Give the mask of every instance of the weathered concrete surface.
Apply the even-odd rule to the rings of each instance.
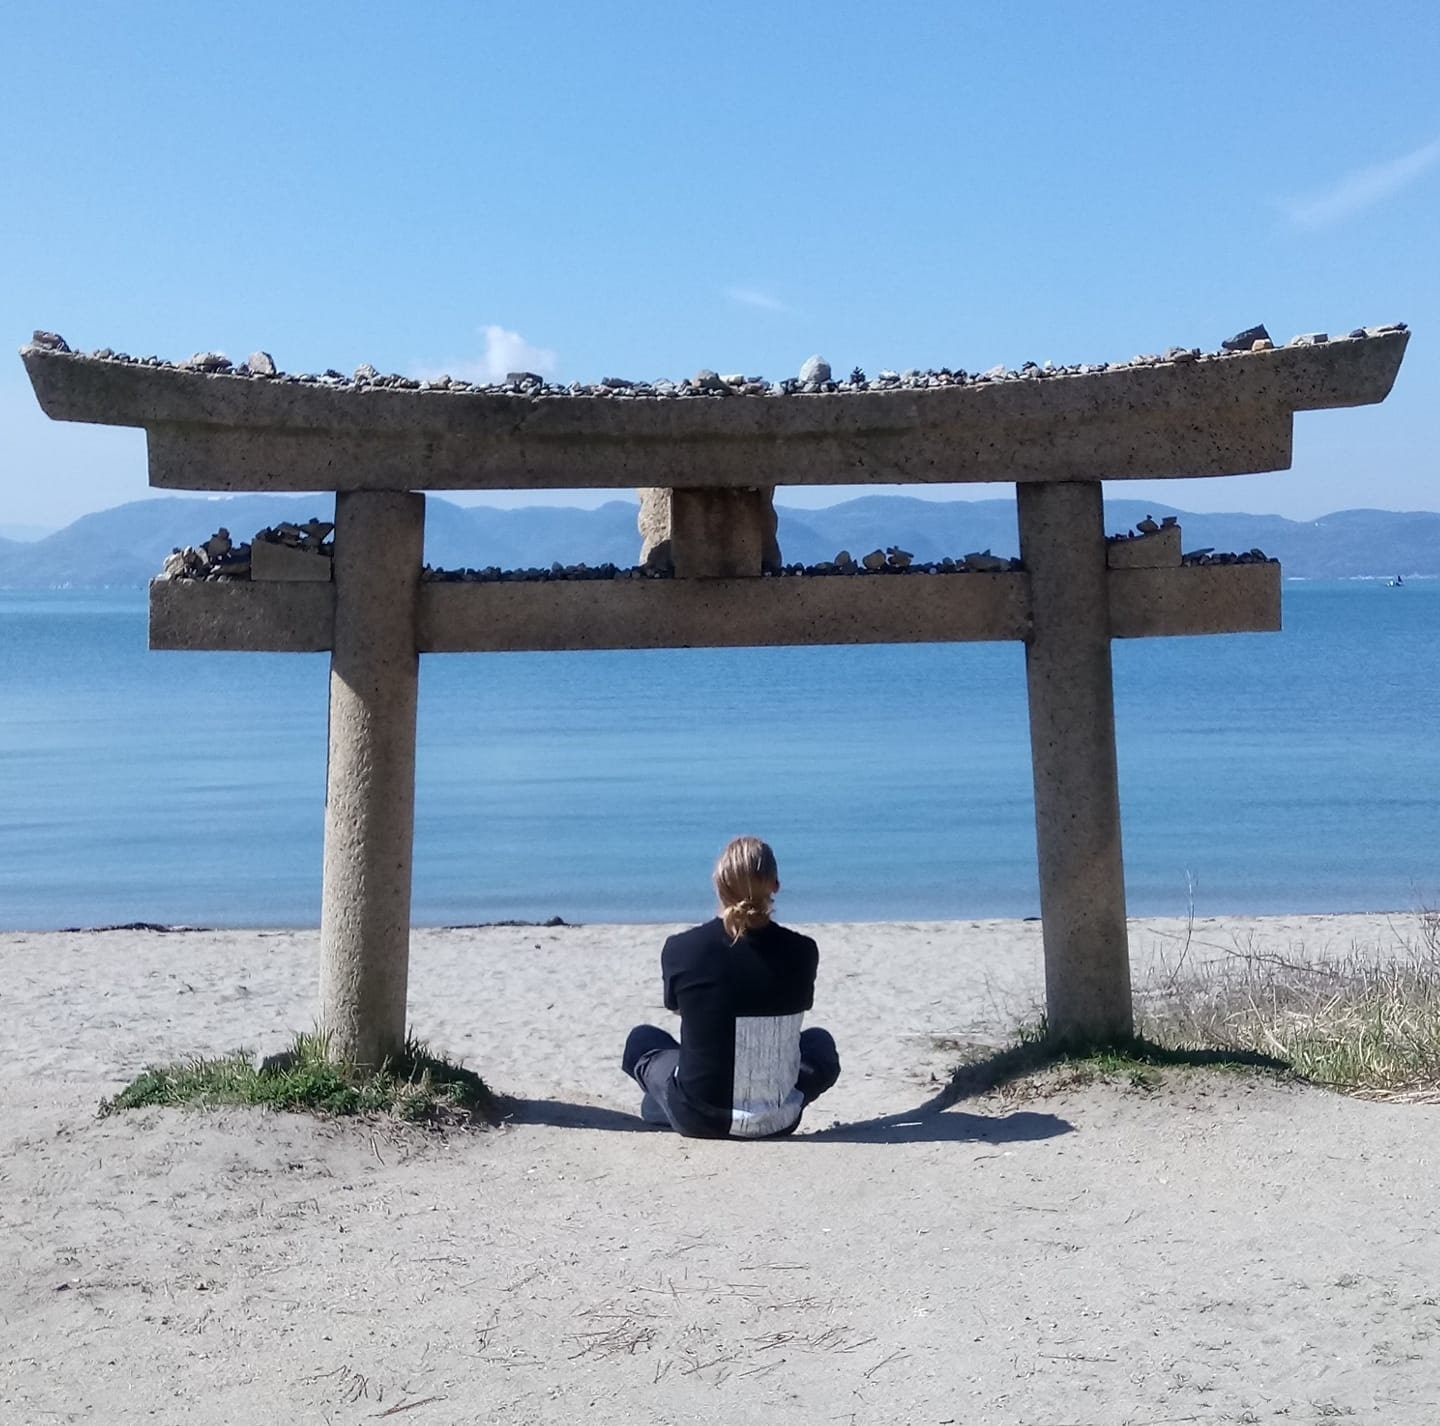
[[[149,586],[149,647],[156,650],[219,651],[325,652],[334,647],[335,587],[333,583],[170,580],[156,580]]]
[[[1289,468],[1292,457],[1291,414],[1268,406],[1225,406],[1095,413],[1082,417],[992,420],[978,407],[954,413],[957,423],[916,426],[897,408],[894,427],[756,436],[741,434],[667,444],[668,438],[635,437],[543,439],[516,423],[513,433],[479,442],[466,434],[374,433],[347,427],[317,438],[313,432],[186,425],[156,426],[149,431],[149,483],[156,488],[236,491],[337,489],[501,489],[653,487],[668,479],[686,487],[839,484],[909,484],[1060,480],[1078,470],[1094,480],[1229,475]],[[735,404],[800,401],[889,401],[892,393],[735,399]],[[903,393],[917,402],[936,396],[972,394],[968,390]]]
[[[1101,484],[1086,482],[1023,486],[1018,491],[1021,553],[1030,577],[1032,625],[1026,656],[1049,1033],[1063,1043],[1087,1043],[1127,1036],[1133,1029],[1113,703],[1109,606]]]
[[[416,618],[423,542],[424,496],[397,492],[344,492],[337,497],[334,545],[335,635],[330,688],[329,745],[321,923],[321,1020],[335,1058],[373,1067],[402,1047],[405,1033],[410,920],[418,673]]]
[[[690,489],[678,487],[671,492],[671,523],[670,552],[677,579],[753,577],[780,569],[776,514],[773,504],[773,488]]]
[[[1006,380],[946,388],[754,397],[625,400],[326,387],[121,363],[30,347],[22,353],[41,407],[54,418],[145,427],[149,433],[150,483],[156,487],[211,490],[620,488],[1112,479],[1232,474],[1288,467],[1293,411],[1375,403],[1389,393],[1409,336],[1396,332],[1324,344],[1028,380]]]
[[[1182,559],[1182,531],[1177,525],[1127,539],[1108,542],[1106,550],[1108,568],[1115,569],[1179,567]]]
[[[1028,629],[1028,582],[1025,573],[940,576],[808,577],[529,583],[427,584],[421,588],[419,634],[422,652],[439,652],[767,646],[1024,639]]]
[[[256,539],[251,546],[250,568],[252,580],[261,581],[306,582],[329,582],[332,576],[331,556],[316,549],[294,547],[271,541]]]
[[[773,487],[743,489],[674,489],[662,487],[639,489],[640,505],[637,524],[641,538],[640,566],[688,578],[737,577],[779,571],[781,562]],[[678,560],[675,553],[677,530],[680,548]]]
[[[1282,626],[1282,567],[1277,563],[1121,570],[1112,570],[1107,580],[1111,635],[1115,638],[1201,635],[1242,632],[1278,632]]]

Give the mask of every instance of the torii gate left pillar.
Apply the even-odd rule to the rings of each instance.
[[[376,1066],[402,1046],[405,1038],[411,901],[419,654],[416,637],[425,509],[424,494],[393,491],[346,491],[337,493],[334,550],[334,626],[329,699],[329,735],[321,923],[320,1017],[334,1056],[344,1062]]]

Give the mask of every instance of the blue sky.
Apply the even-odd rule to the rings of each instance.
[[[61,331],[73,344],[182,358],[197,350],[272,351],[283,368],[476,372],[529,365],[565,380],[689,375],[702,366],[781,377],[818,352],[840,369],[1119,359],[1177,344],[1208,347],[1259,320],[1277,337],[1406,319],[1417,330],[1394,394],[1383,406],[1300,417],[1291,473],[1148,486],[1149,495],[1188,508],[1276,512],[1302,518],[1349,506],[1439,510],[1436,334],[1440,334],[1440,5],[1425,3],[995,4],[458,4],[61,4],[8,0],[0,17],[0,328],[16,350],[36,326]],[[0,525],[53,524],[146,494],[142,435],[47,422],[13,356],[0,363]],[[780,499],[823,504],[859,491],[794,492]]]

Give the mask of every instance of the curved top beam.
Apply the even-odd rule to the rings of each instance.
[[[1293,412],[1381,402],[1393,386],[1409,337],[1403,329],[1373,329],[1351,338],[1260,351],[1147,362],[1073,374],[1017,376],[940,387],[781,395],[614,396],[431,390],[221,374],[30,347],[21,353],[42,409],[55,419],[144,427],[150,435],[150,482],[154,486],[200,490],[443,489],[902,483],[1105,479],[1232,474],[1288,467]]]

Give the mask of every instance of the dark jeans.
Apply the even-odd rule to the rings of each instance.
[[[653,1025],[644,1024],[634,1028],[628,1036],[622,1059],[622,1070],[640,1085],[646,1096],[641,1115],[650,1122],[664,1123],[682,1133],[688,1132],[677,1120],[671,1106],[670,1089],[679,1060],[679,1044],[669,1032]],[[801,1031],[799,1038],[801,1062],[796,1084],[807,1106],[835,1084],[841,1069],[837,1046],[832,1035],[824,1028],[812,1027]],[[780,1134],[793,1133],[799,1119]]]

